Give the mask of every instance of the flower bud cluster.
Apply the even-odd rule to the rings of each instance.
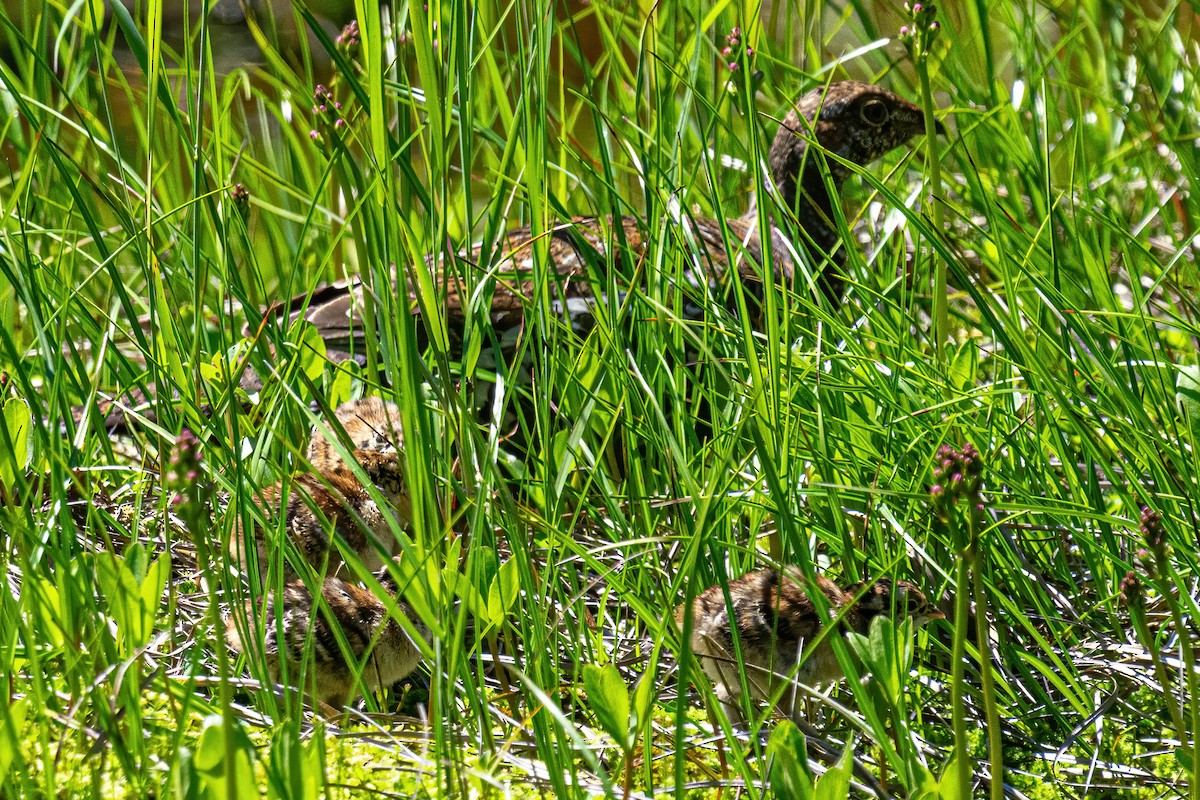
[[[185,428],[176,439],[175,446],[170,454],[163,483],[164,491],[172,494],[171,508],[193,535],[201,533],[202,524],[212,492],[211,484],[204,478],[202,467],[202,456],[199,439],[189,430]]]
[[[1142,506],[1139,518],[1140,530],[1145,544],[1144,548],[1139,549],[1136,556],[1149,575],[1153,577],[1160,574],[1160,570],[1164,569],[1167,563],[1168,553],[1168,541],[1165,528],[1161,514],[1150,507]]]
[[[908,51],[910,58],[916,60],[928,55],[940,31],[940,24],[936,18],[936,8],[933,4],[913,3],[904,2],[904,12],[908,22],[900,27],[899,38]]]
[[[1127,572],[1120,584],[1120,595],[1125,605],[1131,607],[1142,607],[1144,604],[1144,594],[1141,580],[1137,573],[1131,570]]]
[[[978,451],[970,442],[958,450],[949,445],[942,445],[937,454],[938,463],[934,466],[934,485],[929,489],[935,511],[940,519],[947,520],[954,507],[964,500],[971,506],[972,511],[982,511],[980,495],[982,484],[982,459]]]
[[[229,195],[235,206],[240,211],[244,211],[248,205],[249,201],[249,190],[241,183],[236,183],[229,189]]]
[[[750,47],[742,47],[742,32],[740,27],[734,27],[725,37],[725,46],[720,50],[724,65],[730,72],[736,72],[744,66],[742,62],[753,57],[755,51]]]
[[[356,55],[360,45],[360,29],[356,19],[345,25],[335,42],[336,46],[347,58],[352,58]]]
[[[337,125],[344,124],[341,114],[341,104],[336,99],[332,90],[322,84],[318,84],[314,92],[314,104],[312,110],[314,116],[323,117]]]
[[[336,132],[345,126],[346,122],[342,115],[342,105],[336,98],[332,89],[319,83],[314,91],[312,113],[317,124],[323,124]],[[315,128],[309,134],[312,141],[322,141],[322,131]]]

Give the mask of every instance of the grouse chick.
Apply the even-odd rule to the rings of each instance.
[[[280,509],[288,541],[313,568],[333,575],[344,562],[336,543],[338,539],[372,572],[398,551],[392,522],[405,526],[411,518],[411,504],[404,473],[403,451],[396,449],[401,440],[396,406],[375,398],[368,398],[341,405],[334,413],[356,448],[351,454],[386,502],[382,507],[329,442],[315,433],[307,456],[316,471],[295,476],[285,501],[282,485],[269,486],[262,494],[262,505],[267,509]],[[259,573],[265,575],[271,552],[263,530],[239,525],[231,544],[231,555],[244,570],[248,565],[248,550],[256,550]],[[284,574],[295,574],[289,566]]]
[[[766,702],[785,681],[818,688],[841,680],[844,676],[825,629],[828,624],[806,591],[804,576],[796,566],[781,569],[768,568],[749,573],[729,583],[731,605],[727,605],[721,585],[710,587],[695,597],[692,606],[693,625],[690,644],[705,673],[714,681],[715,691],[731,721],[742,721],[739,700],[743,690],[733,636],[737,632],[748,686],[755,700]],[[823,576],[816,577],[816,587],[824,594],[831,613],[837,617],[838,633],[852,631],[866,635],[875,616],[887,615],[900,620],[911,617],[917,626],[945,617],[912,583],[882,578],[870,584],[856,584],[845,590]],[[785,692],[779,707],[784,714],[796,719],[801,705],[794,690]],[[675,619],[682,629],[686,606],[678,608]]]
[[[313,596],[303,581],[295,578],[284,585],[282,595],[265,599],[262,612],[263,638],[261,647],[245,640],[231,617],[226,619],[226,639],[233,654],[254,653],[265,658],[271,679],[278,683],[286,676],[290,684],[311,689],[313,698],[337,710],[344,706],[358,685],[372,692],[391,685],[411,673],[422,661],[419,645],[388,611],[388,604],[369,590],[337,577],[329,577],[322,582],[320,602],[314,609]],[[386,567],[375,575],[383,589],[395,603],[397,612],[409,619],[420,638],[429,641],[431,634],[405,601],[397,597],[397,586]],[[339,629],[345,640],[350,659],[337,642]],[[248,622],[254,619],[252,604],[248,604]],[[304,659],[311,647],[312,661]]]

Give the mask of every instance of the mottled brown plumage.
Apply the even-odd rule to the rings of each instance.
[[[286,677],[288,684],[310,690],[312,697],[336,709],[343,707],[359,684],[371,692],[389,686],[412,672],[421,662],[420,648],[388,610],[388,604],[365,588],[332,576],[321,585],[322,602],[314,609],[313,597],[302,580],[291,580],[283,587],[282,604],[274,597],[266,598],[257,619],[252,605],[248,606],[248,622],[262,625],[263,639],[246,639],[230,617],[226,621],[226,639],[235,654],[250,653],[265,658],[271,679],[278,683]],[[428,642],[432,634],[402,599],[397,598],[397,586],[385,568],[376,577],[400,614],[410,619],[417,634]],[[337,630],[344,636],[352,660],[348,660],[338,642]],[[356,681],[355,674],[360,673],[361,684]],[[304,658],[311,651],[311,661]]]
[[[400,411],[396,404],[372,396],[344,403],[335,410],[335,418],[348,437],[354,450],[365,450],[381,452],[403,451],[403,438],[400,419]],[[322,435],[318,429],[314,431],[307,453],[308,460],[318,471],[343,462],[333,443]],[[336,435],[337,431],[330,431]]]
[[[851,170],[818,150],[830,153],[864,166],[923,132],[923,116],[917,107],[879,86],[844,80],[805,93],[785,117],[769,151],[768,164],[786,210],[783,215],[771,214],[773,272],[779,284],[807,292],[807,278],[836,303],[843,294],[844,249],[833,221],[831,191],[839,193]],[[456,256],[448,269],[431,255],[425,265],[437,287],[451,358],[460,355],[463,335],[471,318],[490,324],[502,351],[508,352],[525,330],[527,310],[534,306],[534,247],[530,228],[513,229],[500,239]],[[545,235],[552,281],[547,289],[555,312],[578,333],[591,328],[594,299],[608,290],[611,276],[619,293],[630,290],[609,262],[619,240],[627,243],[630,258],[637,262],[646,251],[648,232],[636,218],[579,217],[553,225]],[[664,229],[694,256],[684,276],[684,317],[698,318],[704,305],[704,295],[718,289],[731,269],[753,297],[761,297],[763,252],[756,213],[724,222],[683,217]],[[335,362],[352,356],[361,362],[366,340],[362,323],[365,298],[362,282],[356,278],[307,293],[270,309],[282,321],[303,318],[313,323],[327,345],[326,355]],[[392,268],[392,283],[403,282],[408,300],[405,312],[421,317],[409,274]],[[123,429],[130,422],[122,410],[106,408],[108,428]],[[249,367],[240,378],[243,390],[256,391],[263,384]],[[419,318],[416,330],[421,348],[428,343],[430,332]],[[807,266],[798,265],[793,255],[800,255]],[[812,139],[820,144],[820,150],[808,147]]]
[[[922,110],[882,88],[849,80],[813,90],[801,97],[783,120],[768,155],[768,164],[786,210],[795,214],[796,225],[791,228],[812,253],[826,254],[832,263],[825,266],[821,274],[822,289],[835,301],[840,299],[844,288],[840,268],[846,259],[833,218],[832,201],[825,178],[837,193],[853,172],[833,157],[824,157],[823,151],[855,164],[867,165],[925,131]],[[790,281],[792,264],[784,248],[776,247],[776,269]],[[811,153],[806,141],[814,137],[822,148]],[[938,133],[945,131],[938,122]]]
[[[329,442],[315,432],[307,455],[315,471],[294,477],[284,504],[282,486],[267,487],[260,500],[267,511],[284,515],[286,536],[304,560],[315,568],[333,576],[344,563],[333,536],[340,540],[370,570],[380,569],[385,558],[395,554],[397,545],[392,526],[392,517],[404,527],[411,517],[411,504],[404,473],[403,452],[395,447],[402,442],[398,426],[398,408],[373,397],[341,405],[334,413],[356,449],[351,452],[368,479],[387,502],[382,508]],[[248,531],[239,525],[231,544],[231,556],[245,569],[250,548],[257,552],[259,574],[265,575],[271,554],[265,531],[255,528]]]
[[[784,119],[770,149],[768,165],[791,218],[774,220],[772,251],[776,278],[792,286],[799,271],[792,256],[797,249],[808,254],[824,292],[839,302],[843,284],[838,270],[844,260],[832,214],[832,203],[826,180],[837,193],[852,172],[834,159],[810,152],[809,141],[815,139],[824,151],[865,166],[924,131],[923,115],[916,106],[877,86],[846,80],[804,94]],[[532,234],[528,227],[512,230],[486,254],[482,245],[457,258],[452,270],[438,269],[432,260],[427,264],[444,294],[442,312],[454,352],[472,313],[485,312],[500,339],[507,335],[515,339],[534,300]],[[635,217],[623,217],[616,226],[611,218],[578,217],[551,227],[546,248],[554,278],[549,291],[556,310],[578,331],[590,327],[591,302],[608,287],[593,282],[604,274],[614,244],[623,239],[635,261],[646,251],[646,234]],[[682,219],[668,230],[694,253],[694,262],[686,280],[696,287],[715,288],[733,258],[738,276],[756,296],[760,292],[762,251],[756,214],[724,223],[737,248],[727,252],[722,222],[703,219]],[[294,319],[302,316],[315,324],[330,348],[362,347],[362,287],[357,280],[294,299],[280,309]],[[490,303],[472,312],[472,299],[481,279],[495,277]],[[415,293],[411,292],[409,312],[417,313]]]
[[[815,688],[842,680],[843,674],[828,635],[820,635],[827,624],[806,591],[804,578],[798,567],[756,570],[729,583],[731,606],[727,604],[722,586],[714,586],[697,595],[692,605],[691,647],[706,674],[714,681],[716,693],[732,719],[740,720],[741,678],[733,637],[736,630],[748,686],[754,699],[766,702],[783,683],[792,681]],[[866,634],[874,617],[884,615],[902,619],[910,616],[918,626],[943,616],[912,583],[884,578],[870,584],[857,584],[844,590],[823,576],[816,577],[817,588],[824,594],[841,634],[848,631]],[[798,719],[801,707],[795,690],[786,690],[779,709],[787,715]],[[686,607],[678,608],[676,622],[683,626]]]

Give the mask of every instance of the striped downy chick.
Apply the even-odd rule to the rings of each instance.
[[[351,549],[370,571],[383,566],[383,557],[394,555],[397,545],[387,516],[391,515],[403,528],[411,518],[411,504],[404,473],[403,440],[399,424],[398,406],[372,396],[341,404],[334,412],[338,424],[344,429],[354,449],[351,453],[390,507],[382,510],[340,455],[337,449],[315,429],[306,457],[315,471],[295,477],[285,507],[280,510],[285,515],[287,536],[308,564],[333,574],[342,564],[342,559],[330,536],[330,530]],[[253,541],[258,557],[259,573],[265,575],[270,553],[261,531],[254,531]],[[247,539],[240,527],[231,547],[232,556],[246,569]],[[280,508],[282,487],[277,485],[263,492],[263,505],[268,509]]]
[[[783,682],[793,682],[816,688],[836,683],[845,677],[827,634],[814,644],[827,624],[806,592],[803,575],[796,566],[764,569],[746,574],[728,584],[731,605],[727,605],[721,585],[712,586],[695,597],[690,645],[706,674],[713,680],[716,694],[731,721],[742,722],[739,700],[743,688],[732,633],[737,630],[747,683],[754,699],[766,703]],[[856,584],[846,591],[821,575],[815,581],[834,615],[840,615],[839,630],[866,634],[874,617],[885,615],[900,621],[911,616],[917,626],[945,616],[911,583],[883,578],[869,585]],[[803,704],[798,702],[798,691],[785,691],[778,710],[801,722]],[[685,607],[678,608],[675,619],[682,629]]]
[[[383,566],[384,559],[397,553],[397,543],[389,517],[403,524],[410,518],[411,510],[400,453],[357,449],[353,454],[371,483],[377,487],[386,503],[382,508],[348,465],[338,461],[315,473],[306,473],[296,476],[281,509],[283,490],[278,484],[263,491],[262,504],[268,509],[280,509],[286,520],[284,528],[290,544],[298,550],[302,558],[315,569],[333,576],[344,563],[334,537],[355,554],[367,569],[374,571]],[[243,570],[247,569],[249,549],[257,552],[259,574],[265,576],[272,557],[272,551],[262,530],[254,528],[248,537],[240,524],[231,543],[231,555]],[[295,575],[294,570],[288,565],[286,575]]]
[[[313,596],[303,581],[296,579],[284,584],[282,598],[271,596],[262,601],[263,645],[246,642],[231,618],[226,618],[226,640],[234,654],[255,653],[265,658],[271,679],[278,684],[283,678],[286,663],[288,683],[312,691],[311,698],[335,709],[343,708],[358,687],[374,692],[404,678],[421,663],[420,649],[398,621],[388,613],[388,604],[369,590],[336,577],[328,577],[321,586],[321,601],[314,610]],[[385,568],[376,575],[384,591],[394,598],[397,611],[411,621],[417,635],[429,642],[432,633],[397,594],[397,585]],[[348,660],[338,642],[337,629],[343,634],[352,660]],[[253,608],[248,604],[248,619],[254,619]],[[304,660],[311,651],[311,661]],[[361,683],[354,676],[359,672]]]
[[[404,450],[400,410],[396,404],[373,396],[343,403],[334,410],[336,420],[344,430],[354,449],[387,452]],[[319,430],[314,430],[306,458],[315,468],[321,469],[343,462],[333,443],[324,437]]]

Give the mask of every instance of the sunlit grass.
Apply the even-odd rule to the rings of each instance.
[[[676,284],[693,256],[676,232],[678,216],[733,217],[747,210],[761,157],[790,100],[832,75],[878,81],[916,101],[918,80],[895,36],[902,20],[866,7],[782,3],[758,20],[697,4],[549,6],[444,3],[369,11],[358,54],[337,48],[337,27],[297,11],[309,39],[276,48],[271,25],[255,29],[266,66],[230,69],[211,25],[160,39],[143,8],[129,18],[142,44],[125,45],[119,20],[94,27],[81,6],[0,11],[0,347],[5,425],[0,427],[1,529],[8,590],[0,594],[0,670],[9,692],[0,712],[0,793],[199,796],[209,784],[243,783],[276,796],[366,780],[397,794],[497,793],[532,783],[562,797],[737,785],[769,794],[767,737],[729,736],[719,761],[703,706],[712,689],[678,680],[679,637],[666,622],[687,596],[768,561],[807,562],[849,581],[891,572],[954,604],[957,545],[928,499],[938,447],[972,442],[984,459],[980,573],[994,637],[992,667],[1010,785],[1055,775],[1065,796],[1104,786],[1199,792],[1187,776],[1200,710],[1181,682],[1179,625],[1190,631],[1197,613],[1196,342],[1194,32],[1173,12],[976,4],[944,9],[931,71],[933,96],[951,133],[939,146],[946,228],[934,224],[922,146],[892,154],[847,188],[852,286],[843,308],[792,296],[759,331],[713,296],[701,321],[684,321]],[[232,664],[223,700],[207,597],[241,608],[249,590],[222,555],[237,519],[252,519],[259,491],[299,469],[314,412],[366,391],[397,401],[403,414],[415,515],[405,542],[420,614],[440,634],[415,685],[365,704],[383,717],[346,717],[347,737],[302,715],[299,698],[253,688],[261,665]],[[524,350],[536,380],[511,364],[497,409],[475,409],[476,386],[494,384],[484,274],[503,257],[498,234],[518,224],[540,231],[568,215],[636,214],[649,237],[646,252],[618,251],[610,299],[586,339],[571,333],[541,291],[526,311]],[[919,677],[906,682],[908,739],[883,723],[896,699],[858,682],[836,692],[846,710],[820,713],[832,740],[857,732],[860,756],[883,761],[897,794],[921,789],[923,767],[940,780],[952,750],[949,622],[917,636]],[[354,274],[376,289],[369,367],[334,370],[299,345],[314,334],[260,316],[265,305]],[[182,428],[197,431],[217,498],[201,540],[183,530],[158,477]],[[583,686],[585,666],[617,665],[635,712],[632,751],[614,749]],[[75,424],[71,408],[154,383],[157,423],[113,440],[98,412]],[[438,280],[424,267],[431,252],[457,280],[482,289],[459,355],[445,346]],[[933,350],[933,258],[947,265],[952,338],[943,368]],[[969,728],[983,730],[986,718],[972,627],[963,671]],[[1162,515],[1168,568],[1142,556],[1141,507]],[[719,49],[739,26],[763,77],[729,72]],[[1137,633],[1118,592],[1128,570],[1143,576],[1146,629]],[[406,290],[392,286],[393,267],[416,285],[431,347],[421,352]],[[331,88],[343,124],[312,110],[317,83]],[[1157,687],[1153,651],[1170,664],[1175,715]],[[235,387],[246,365],[270,379],[251,397]],[[962,742],[986,784],[987,742]],[[477,240],[485,243],[478,265],[448,257]],[[152,563],[166,553],[172,570],[158,593]],[[257,772],[225,770],[232,752]],[[732,732],[715,708],[717,739]]]

